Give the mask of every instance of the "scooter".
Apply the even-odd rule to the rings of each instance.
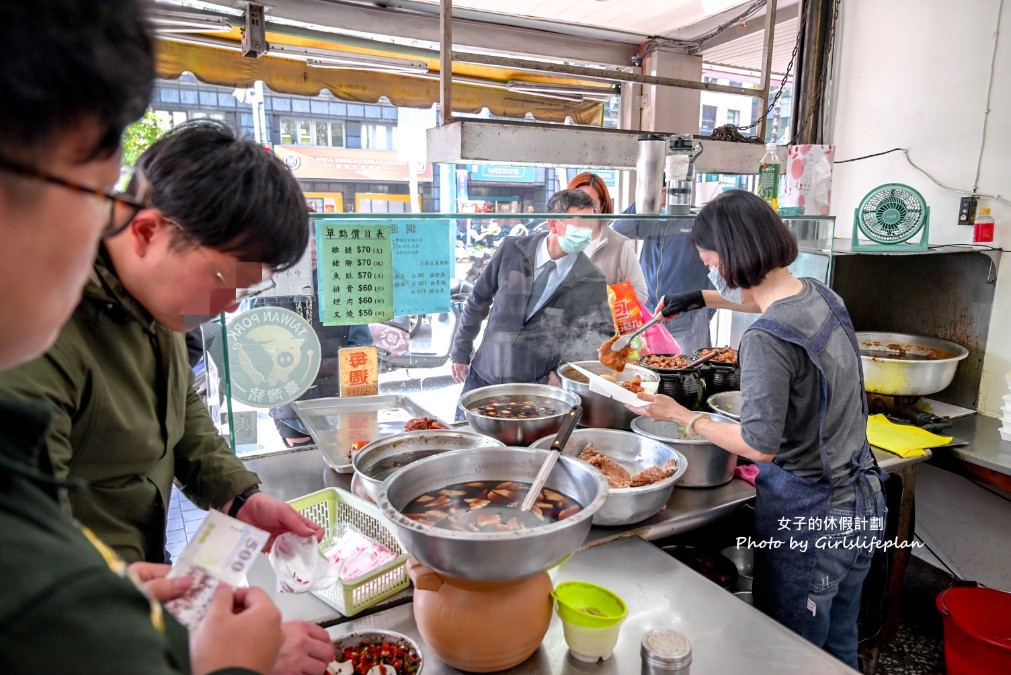
[[[444,351],[434,352],[411,352],[411,337],[408,324],[401,320],[407,317],[399,317],[382,324],[370,324],[374,344],[378,349],[381,372],[388,372],[397,368],[434,368],[442,366],[448,362],[464,306],[473,288],[473,283],[464,279],[454,279],[450,281],[451,309],[453,325]],[[444,321],[450,318],[446,313],[438,316],[438,321]],[[433,321],[431,315],[428,320]]]

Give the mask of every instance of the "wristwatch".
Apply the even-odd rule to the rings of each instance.
[[[251,496],[260,492],[259,485],[253,485],[246,488],[234,498],[227,514],[229,517],[236,518],[238,513]]]

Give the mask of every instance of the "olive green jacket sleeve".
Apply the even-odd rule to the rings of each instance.
[[[84,480],[90,487],[62,499],[63,506],[127,561],[160,560],[173,481],[178,480],[186,494],[201,508],[221,507],[245,488],[260,482],[257,476],[245,468],[213,426],[205,407],[193,389],[193,375],[186,356],[184,336],[154,322],[116,283],[116,279],[98,265],[113,293],[93,279],[85,290],[85,296],[47,354],[13,369],[0,372],[0,392],[44,399],[52,409],[53,421],[47,436],[47,448],[56,476]]]
[[[194,390],[192,371],[189,371],[185,403],[185,430],[175,447],[175,477],[180,483],[185,494],[200,508],[219,508],[248,487],[261,482],[256,474],[245,469],[243,463],[232,453],[225,440],[218,432],[211,419],[207,407]],[[177,335],[178,343],[185,345],[181,335]],[[183,355],[176,358],[182,358],[184,363],[188,363]]]

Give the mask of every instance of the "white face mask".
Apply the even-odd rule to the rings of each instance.
[[[714,287],[723,298],[730,302],[737,304],[743,304],[742,295],[742,289],[739,288],[729,289],[726,281],[721,275],[718,267],[709,267],[708,277]]]

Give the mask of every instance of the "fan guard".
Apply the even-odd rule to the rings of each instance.
[[[870,240],[880,244],[900,244],[906,242],[922,229],[927,221],[928,208],[922,195],[912,187],[902,184],[893,184],[881,185],[866,195],[857,209],[857,224],[861,232]]]

